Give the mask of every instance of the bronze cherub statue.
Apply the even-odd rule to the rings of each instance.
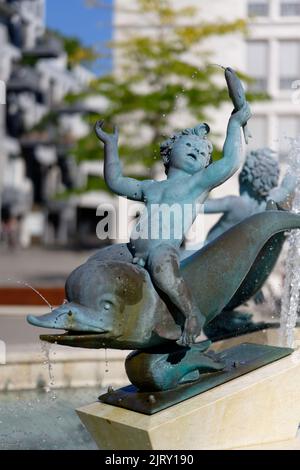
[[[228,124],[222,159],[216,162],[211,161],[212,146],[207,137],[210,128],[204,123],[192,129],[187,129],[173,136],[160,146],[168,178],[160,183],[152,180],[140,181],[123,176],[118,156],[117,141],[119,133],[108,134],[102,130],[102,121],[96,125],[97,136],[105,143],[105,179],[111,190],[118,194],[144,202],[145,208],[128,243],[110,246],[100,250],[84,264],[71,273],[66,283],[66,303],[42,317],[28,316],[28,322],[36,326],[66,330],[67,334],[41,336],[47,342],[78,347],[97,348],[136,349],[126,360],[126,369],[131,382],[139,388],[110,393],[100,400],[136,409],[150,414],[259,366],[290,353],[286,348],[257,347],[251,346],[215,355],[208,351],[210,341],[196,342],[201,329],[216,317],[230,304],[238,305],[253,294],[260,286],[261,274],[269,259],[266,251],[278,234],[293,228],[300,228],[300,216],[291,213],[275,210],[268,210],[247,218],[180,263],[178,253],[184,234],[190,225],[174,219],[169,226],[170,236],[165,238],[163,234],[165,226],[157,214],[163,205],[169,207],[175,204],[192,206],[192,221],[197,213],[197,203],[203,203],[212,188],[222,183],[237,171],[242,162],[241,147],[241,126],[246,131],[246,125],[251,113],[240,82],[232,69],[226,69],[226,78],[235,107]],[[161,401],[155,404],[156,397],[140,407],[142,394],[158,390]],[[202,372],[212,372],[204,381],[198,378]],[[129,393],[127,405],[119,393]],[[151,228],[157,236],[151,238]],[[238,358],[243,358],[237,369]],[[174,392],[171,399],[169,393],[171,388]]]

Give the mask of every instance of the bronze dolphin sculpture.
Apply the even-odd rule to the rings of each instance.
[[[97,348],[132,349],[142,350],[166,344],[174,344],[180,337],[184,321],[173,305],[168,304],[161,293],[157,292],[147,271],[142,267],[132,264],[132,256],[125,243],[110,246],[99,251],[71,273],[66,283],[66,295],[68,302],[42,317],[28,316],[28,322],[35,326],[65,330],[68,334],[58,335],[42,335],[42,339],[48,342],[77,347]],[[249,299],[262,285],[277,254],[276,248],[285,231],[300,228],[300,216],[289,212],[269,210],[254,215],[244,220],[186,259],[181,264],[182,273],[189,284],[201,310],[206,316],[208,323],[229,306],[237,306]]]

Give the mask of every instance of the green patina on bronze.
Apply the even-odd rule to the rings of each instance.
[[[110,391],[98,398],[101,402],[149,415],[156,413],[209,390],[217,386],[225,383],[261,367],[290,355],[293,351],[292,349],[253,344],[244,343],[224,351],[215,355],[215,360],[224,365],[224,370],[207,373],[201,376],[198,373],[198,379],[191,382],[186,374],[186,383],[182,384],[171,390],[166,390],[158,391],[149,389],[141,392],[136,387],[132,386],[125,387],[115,391]]]
[[[69,302],[41,317],[28,319],[37,326],[68,330],[68,335],[41,336],[47,341],[76,347],[128,349],[144,349],[179,340],[184,320],[169,303],[164,301],[152,285],[150,277],[145,269],[129,262],[131,255],[126,245],[114,246],[101,250],[71,274],[66,284],[66,291]],[[265,272],[267,264],[274,255],[274,250],[265,250],[266,244],[272,247],[272,240],[277,241],[278,234],[294,228],[300,228],[300,215],[279,211],[267,211],[253,216],[233,227],[197,253],[184,260],[181,266],[182,273],[202,311],[206,313],[206,325],[231,304],[237,306],[249,299],[262,286],[257,283],[257,278],[264,282],[264,275],[260,279],[257,274]],[[119,299],[119,285],[114,280],[116,276],[125,277],[128,286],[128,279],[135,283],[136,274],[143,280],[143,295],[133,306],[131,293],[128,302],[125,296]],[[263,250],[264,256],[259,256]]]
[[[174,392],[177,402],[237,376],[235,370],[226,371],[233,355],[213,355],[207,350],[209,343],[194,344],[200,331],[222,313],[244,302],[259,290],[273,264],[277,245],[286,230],[300,228],[300,215],[278,210],[275,204],[270,210],[252,215],[223,233],[196,253],[179,263],[179,250],[186,227],[181,227],[179,240],[175,237],[176,219],[171,223],[170,238],[131,238],[129,244],[113,245],[101,250],[72,272],[66,282],[66,303],[42,317],[28,316],[29,323],[41,327],[66,330],[67,334],[40,336],[45,341],[76,347],[138,350],[127,358],[126,367],[130,380],[142,391],[165,391],[164,403],[174,404]],[[229,119],[222,160],[211,162],[212,147],[207,138],[209,127],[203,123],[174,135],[161,146],[168,179],[161,181],[139,181],[123,176],[118,156],[117,133],[108,134],[102,130],[102,121],[96,125],[97,136],[105,143],[105,158],[104,171],[107,184],[115,193],[144,202],[147,209],[154,205],[171,205],[179,200],[180,208],[186,203],[204,202],[210,190],[224,182],[237,171],[241,162],[241,128],[245,128],[251,113],[245,99],[242,86],[231,69],[226,69],[226,78],[235,108]],[[247,366],[239,366],[240,374],[288,354],[287,350],[262,348],[252,356],[253,346],[234,350],[234,362],[239,361],[238,354],[246,354]],[[153,222],[146,210],[146,220],[143,214],[137,223],[140,233]],[[203,388],[199,374],[211,377]],[[135,393],[135,400],[142,396]],[[187,380],[192,383],[182,385]]]

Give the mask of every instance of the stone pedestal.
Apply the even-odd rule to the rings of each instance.
[[[104,450],[168,450],[225,449],[246,448],[250,446],[258,448],[269,443],[295,441],[300,420],[300,352],[296,351],[291,355],[247,374],[167,409],[150,416],[97,402],[77,410],[79,417],[99,447]]]

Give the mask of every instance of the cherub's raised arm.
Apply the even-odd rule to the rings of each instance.
[[[231,177],[239,168],[242,162],[241,126],[242,128],[251,117],[250,107],[246,101],[243,106],[239,111],[232,114],[229,120],[227,130],[226,138],[223,149],[223,157],[219,160],[209,165],[206,169],[199,172],[192,176],[192,184],[201,186],[201,187],[209,190],[221,184]]]
[[[284,176],[281,185],[271,190],[268,197],[268,200],[273,200],[281,206],[286,209],[290,209],[291,207],[292,200],[296,186],[297,182],[295,175],[288,173]]]
[[[236,196],[228,196],[221,198],[209,199],[205,201],[204,206],[204,213],[208,214],[211,213],[224,213],[229,211],[231,206],[232,206],[233,202],[236,198]]]
[[[95,126],[95,131],[97,136],[104,144],[104,179],[109,189],[113,192],[121,196],[125,196],[131,199],[141,201],[143,197],[142,187],[144,183],[133,178],[123,176],[118,150],[118,130],[115,126],[113,134],[109,134],[103,131],[102,127],[104,121],[98,121]]]

